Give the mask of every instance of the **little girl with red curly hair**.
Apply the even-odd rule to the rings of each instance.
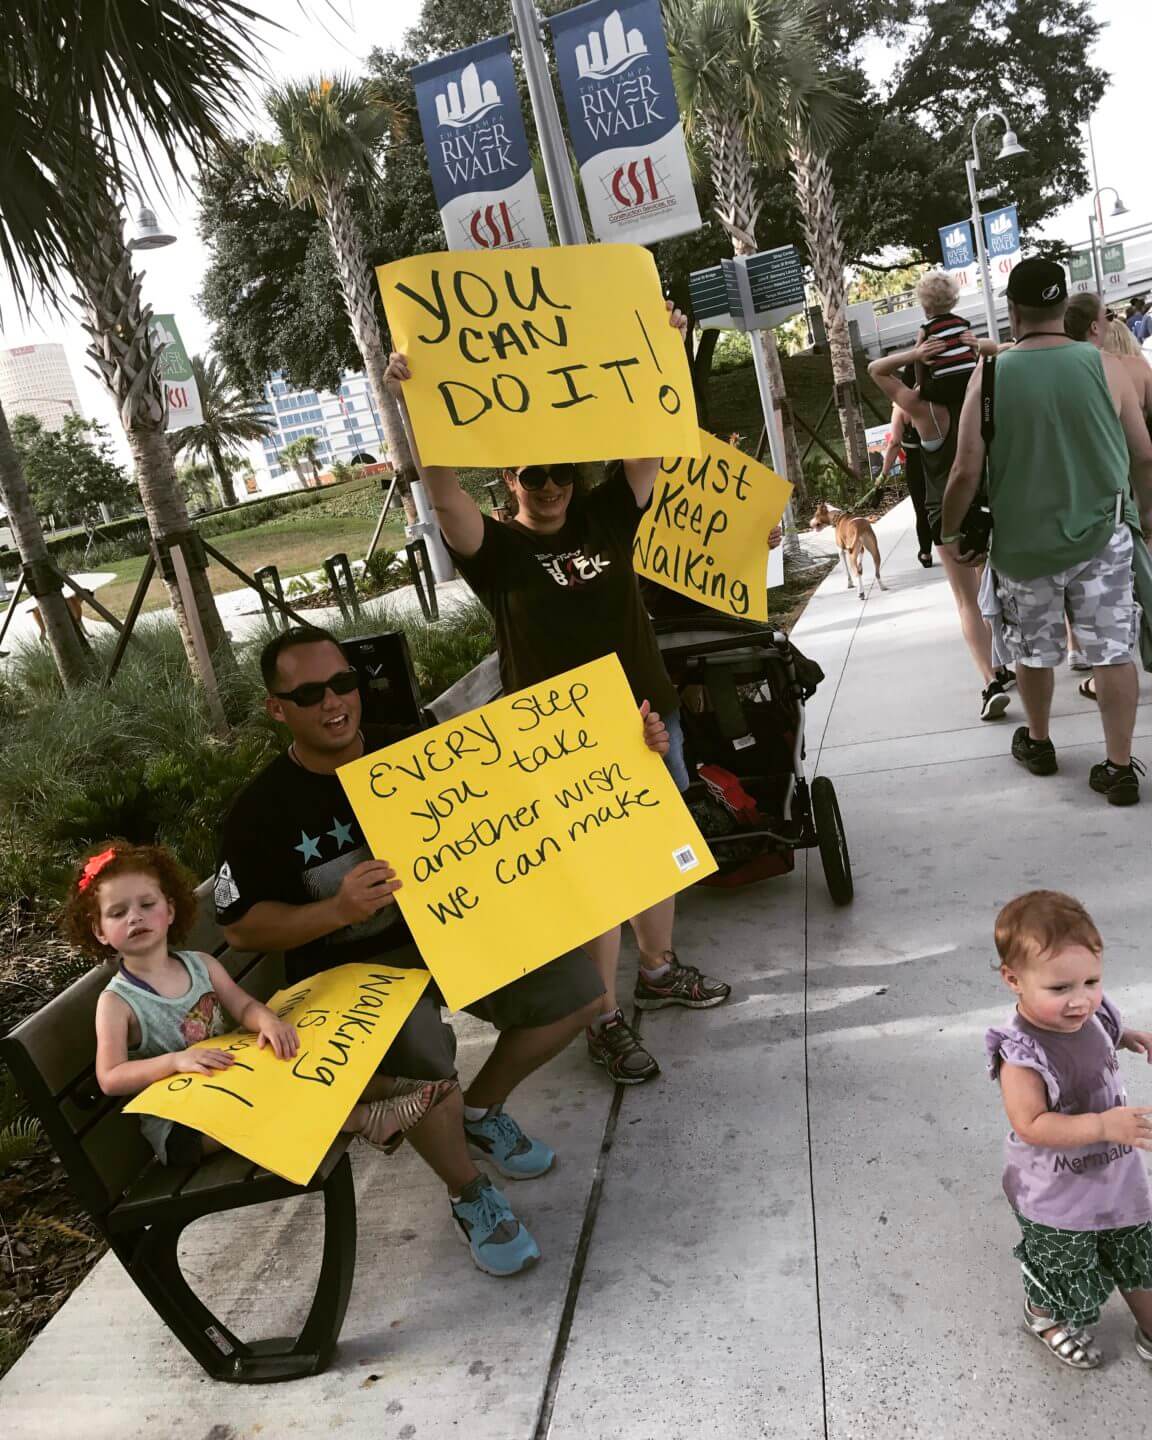
[[[234,982],[217,958],[202,952],[170,948],[187,934],[195,919],[197,904],[190,878],[166,848],[111,841],[79,864],[64,913],[65,933],[79,950],[113,964],[116,971],[96,1004],[96,1077],[107,1095],[134,1095],[153,1083],[179,1073],[211,1074],[228,1068],[235,1058],[224,1050],[186,1047],[226,1032],[226,1018],[257,1035],[259,1048],[270,1047],[278,1059],[291,1059],[299,1048],[296,1030]],[[455,1080],[416,1084],[376,1077],[365,1094],[386,1092],[388,1098],[364,1099],[353,1108],[342,1128],[389,1154],[398,1147],[404,1135],[455,1088]],[[193,1165],[219,1146],[207,1136],[165,1119],[141,1115],[142,1129],[162,1164]]]

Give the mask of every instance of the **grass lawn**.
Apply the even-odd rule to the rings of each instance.
[[[306,509],[259,526],[208,539],[210,543],[249,574],[269,563],[277,565],[283,578],[321,568],[324,557],[343,550],[352,561],[363,557],[375,528],[375,519],[354,515],[317,515]],[[104,569],[115,570],[117,579],[97,592],[102,604],[121,617],[127,611],[146,560],[138,556],[109,563]],[[241,589],[244,583],[218,563],[210,563],[207,571],[213,592],[219,594]],[[145,612],[168,607],[170,602],[166,587],[157,576],[151,583],[144,606]],[[395,550],[404,543],[402,520],[392,511],[380,544]]]

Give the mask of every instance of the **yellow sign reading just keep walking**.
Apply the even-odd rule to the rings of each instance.
[[[408,355],[411,377],[403,390],[424,464],[489,467],[699,453],[691,373],[678,331],[670,326],[654,260],[642,246],[615,244],[418,255],[378,268],[377,275],[395,348]]]
[[[395,894],[425,962],[453,1010],[468,1005],[711,873],[717,867],[660,756],[646,747],[641,719],[617,656],[609,655],[345,765],[337,772],[375,857],[391,862],[403,884]]]
[[[348,964],[325,971],[276,993],[267,1003],[274,1012],[297,1028],[300,1044],[294,1059],[278,1059],[269,1047],[259,1048],[255,1034],[238,1031],[199,1042],[192,1048],[225,1050],[235,1057],[232,1066],[207,1074],[180,1074],[155,1082],[124,1106],[125,1112],[153,1115],[190,1127],[296,1184],[308,1183],[429,981],[428,972],[390,967],[383,962],[376,964]]]
[[[771,469],[701,429],[700,458],[680,457],[663,460],[650,505],[642,520],[632,547],[635,572],[720,612],[743,619],[767,621],[769,535],[783,515],[793,487]]]

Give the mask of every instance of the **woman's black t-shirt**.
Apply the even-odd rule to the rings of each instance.
[[[618,655],[637,703],[648,700],[653,710],[666,715],[678,710],[679,698],[667,674],[632,565],[632,544],[644,510],[637,504],[621,465],[614,465],[605,483],[586,494],[573,494],[562,529],[543,535],[513,521],[503,524],[485,515],[481,548],[471,557],[454,556],[459,569],[495,620],[502,686],[510,694],[613,652]]]

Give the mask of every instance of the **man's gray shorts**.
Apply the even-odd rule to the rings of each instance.
[[[1132,564],[1133,540],[1129,526],[1121,524],[1101,551],[1086,561],[1050,576],[1020,582],[996,572],[996,588],[1002,611],[1004,640],[1012,662],[1035,668],[1057,668],[1064,662],[1067,649],[1066,619],[1071,624],[1078,648],[1090,666],[1114,666],[1131,660],[1136,641],[1139,616],[1134,597]]]
[[[543,1027],[565,1018],[604,994],[604,987],[594,964],[582,951],[573,951],[561,956],[465,1008],[467,1012],[500,1030]],[[455,1075],[456,1035],[442,1015],[443,1000],[435,984],[431,981],[379,1066],[381,1073],[425,1080],[449,1078]],[[380,963],[406,969],[426,968],[414,944],[380,956]]]

